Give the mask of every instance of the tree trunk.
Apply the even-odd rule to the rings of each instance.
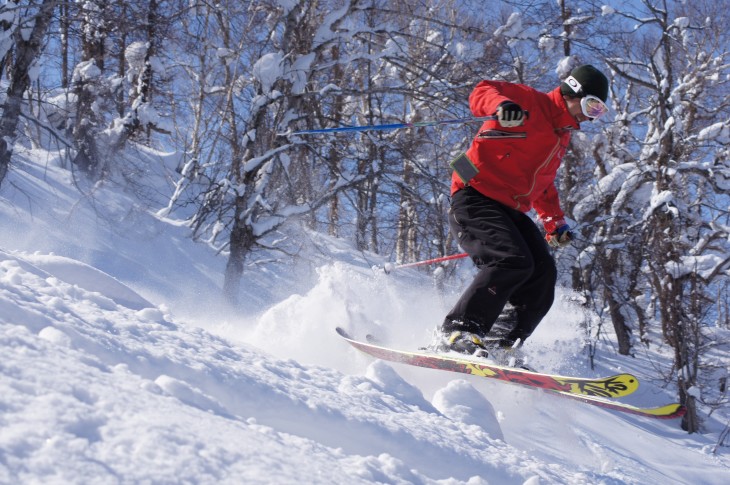
[[[335,237],[339,237],[340,219],[340,208],[339,197],[335,196],[331,200],[329,205],[328,234]],[[334,63],[332,82],[338,86],[342,85],[346,71],[340,63],[341,54],[339,45],[332,46],[332,59]],[[338,146],[333,146],[330,152],[330,156],[327,161],[330,166],[333,173],[338,173],[341,169],[341,153]],[[335,121],[339,124],[344,111],[344,101],[343,96],[338,94],[334,97],[332,109],[332,113]],[[333,186],[337,181],[336,177],[332,182]]]
[[[396,242],[396,260],[400,262],[407,262],[414,259],[416,241],[415,220],[414,220],[416,213],[413,201],[409,191],[406,187],[412,183],[413,173],[413,168],[411,163],[407,159],[404,163],[403,183],[404,185],[400,190],[400,204],[397,229]]]
[[[224,295],[227,302],[233,306],[237,305],[240,289],[240,285],[244,270],[244,263],[247,256],[256,241],[252,228],[243,221],[241,216],[242,208],[237,208],[237,212],[234,222],[234,226],[231,232],[229,249],[230,251],[225,271],[223,289]]]
[[[11,69],[11,77],[0,119],[0,185],[6,176],[12,154],[12,143],[7,143],[7,140],[14,140],[20,115],[24,94],[30,85],[29,69],[41,52],[44,37],[48,28],[55,4],[55,0],[45,0],[40,8],[31,34],[27,41],[23,39],[20,31],[15,31],[15,59]]]
[[[69,2],[60,2],[59,6],[60,12],[60,33],[61,55],[61,86],[65,91],[69,86],[69,42],[70,18],[70,9]]]
[[[608,304],[609,314],[617,337],[618,345],[618,350],[621,355],[629,355],[631,351],[631,346],[630,329],[627,324],[625,315],[622,310],[627,295],[618,295],[614,293],[623,289],[619,289],[615,283],[613,273],[618,265],[617,257],[612,253],[607,257],[601,257],[601,271],[605,279],[604,290],[604,295],[605,299]]]
[[[73,134],[76,145],[77,153],[73,162],[85,173],[93,178],[101,178],[104,168],[100,166],[101,161],[97,143],[98,125],[99,121],[93,104],[98,100],[98,82],[90,77],[82,76],[76,82],[74,89],[77,99],[76,119]],[[82,53],[83,62],[93,62],[102,73],[104,68],[104,61],[106,33],[99,29],[104,11],[103,5],[99,4],[96,10],[89,9],[83,22]]]

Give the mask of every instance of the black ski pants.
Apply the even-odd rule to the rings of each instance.
[[[472,282],[446,317],[442,329],[446,333],[459,330],[487,335],[506,304],[511,303],[515,308],[517,316],[516,325],[506,338],[514,340],[528,338],[552,306],[557,276],[557,270],[548,246],[537,226],[526,214],[508,207],[483,195],[470,186],[455,193],[452,198],[449,214],[450,229],[464,251],[468,253],[479,270]]]

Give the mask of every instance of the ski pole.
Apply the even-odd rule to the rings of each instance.
[[[428,265],[451,260],[460,259],[468,257],[468,253],[459,253],[461,254],[456,254],[417,262],[395,265],[389,263],[384,266],[383,269],[386,274],[388,274],[392,271],[397,269],[401,269],[419,266],[424,265]]]
[[[408,123],[401,123],[374,125],[353,126],[297,131],[293,132],[279,133],[279,136],[305,135],[314,134],[327,134],[341,132],[355,132],[392,130],[406,128],[411,128],[432,126],[450,124],[459,124],[473,122],[480,122],[497,119],[495,114],[490,116],[462,118],[445,120]]]

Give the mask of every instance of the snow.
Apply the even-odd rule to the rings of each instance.
[[[571,17],[563,21],[563,26],[573,26],[583,24],[593,19],[593,15],[585,15],[583,16]]]
[[[551,51],[555,48],[556,42],[555,44],[555,39],[547,35],[544,35],[539,38],[539,42],[538,44],[540,49],[544,51]]]
[[[0,483],[220,483],[567,484],[726,483],[730,470],[727,444],[716,446],[725,423],[718,415],[706,417],[704,433],[688,435],[679,428],[679,420],[650,420],[596,408],[523,387],[468,376],[377,361],[353,350],[333,330],[339,324],[358,336],[373,332],[399,347],[412,348],[428,343],[431,331],[457,295],[461,282],[445,293],[438,292],[429,277],[414,270],[372,271],[387,262],[355,250],[345,241],[303,232],[304,253],[295,262],[246,266],[246,309],[228,311],[219,300],[221,275],[226,261],[212,249],[189,241],[182,226],[141,209],[126,193],[104,186],[95,187],[95,200],[78,193],[70,174],[44,152],[17,149],[18,157],[0,191]],[[591,370],[583,353],[583,311],[572,304],[570,292],[561,288],[554,308],[524,349],[532,365],[549,371],[586,376],[628,371],[642,377],[641,388],[626,401],[638,405],[664,405],[677,397],[658,380],[647,377],[668,358],[656,349],[634,358],[617,356],[607,344],[597,352],[597,370]],[[468,279],[469,261],[456,262]]]
[[[136,41],[128,45],[125,50],[125,58],[131,70],[138,72],[143,69],[148,48],[148,42]]]
[[[686,29],[689,27],[690,23],[690,19],[686,17],[679,17],[674,20],[673,25],[677,27],[682,30]]]
[[[483,56],[484,54],[484,46],[474,42],[455,41],[447,44],[446,47],[452,56],[462,62],[471,62]]]
[[[284,58],[282,52],[277,52],[275,53],[267,53],[257,60],[253,67],[253,73],[257,81],[261,83],[263,92],[267,93],[271,92],[273,84],[283,76],[283,66]]]
[[[728,256],[725,254],[721,255],[717,254],[707,254],[696,256],[683,256],[680,262],[673,262],[667,263],[667,271],[677,279],[688,274],[693,273],[699,274],[702,278],[708,278],[728,262]]]
[[[101,75],[101,71],[96,65],[95,60],[92,60],[80,62],[75,69],[73,75],[73,82],[87,81],[92,80],[97,78]]]
[[[555,71],[559,79],[563,79],[567,78],[574,67],[577,67],[577,59],[573,56],[566,56],[561,59],[558,63]]]
[[[308,75],[311,65],[315,59],[315,53],[310,53],[305,55],[297,57],[295,61],[292,64],[290,71],[290,77],[293,84],[292,89],[292,94],[300,94],[305,92]]]
[[[524,29],[523,27],[521,14],[518,12],[514,12],[510,14],[505,25],[499,27],[494,33],[494,37],[500,37],[502,36],[507,37],[516,38],[523,34]]]
[[[350,8],[349,2],[345,2],[343,6],[335,9],[325,16],[313,38],[313,45],[319,45],[325,43],[334,37],[333,27],[335,23],[343,19],[346,15]]]
[[[698,140],[703,141],[708,141],[715,140],[719,143],[724,144],[730,144],[730,124],[721,122],[709,126],[701,130],[698,135]]]

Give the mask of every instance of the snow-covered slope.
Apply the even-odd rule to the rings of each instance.
[[[405,348],[423,345],[451,300],[417,272],[387,275],[371,271],[372,261],[349,249],[345,243],[310,234],[319,251],[305,254],[295,268],[273,266],[248,269],[246,285],[254,310],[239,314],[223,309],[217,297],[223,260],[205,247],[185,239],[184,229],[138,209],[123,192],[98,187],[95,200],[79,196],[64,169],[34,153],[27,153],[22,171],[15,170],[0,188],[0,483],[495,483],[636,483],[725,484],[730,474],[727,446],[715,447],[722,424],[709,420],[706,434],[686,435],[676,421],[653,421],[606,411],[522,387],[436,371],[383,363],[357,353],[333,332],[338,324],[357,334],[374,332]],[[619,357],[602,348],[596,371],[590,370],[582,353],[581,313],[562,290],[561,299],[525,349],[535,367],[568,374],[594,375],[623,371],[649,377],[662,362],[660,352],[635,359]],[[669,403],[675,396],[647,377],[627,402],[645,405]]]

